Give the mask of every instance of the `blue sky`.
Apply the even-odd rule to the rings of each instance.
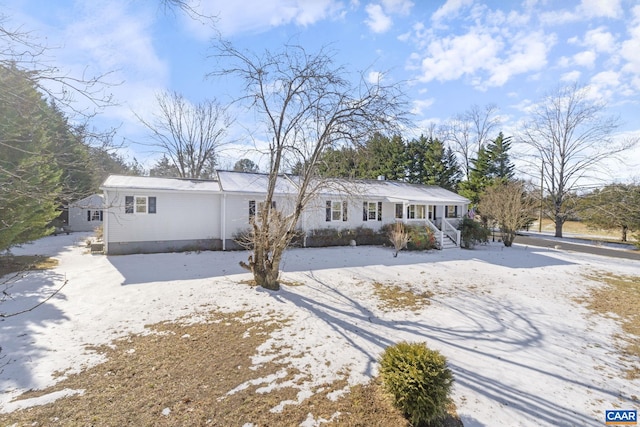
[[[193,4],[205,14],[217,15],[216,30],[238,47],[252,50],[277,49],[285,43],[300,44],[311,52],[329,43],[336,52],[336,63],[372,78],[383,72],[385,82],[401,82],[410,99],[416,136],[431,122],[438,124],[474,105],[497,104],[504,134],[514,134],[527,108],[560,84],[574,81],[591,86],[592,95],[606,100],[610,113],[621,116],[620,136],[640,135],[640,7],[635,0],[528,0],[518,1],[300,0],[264,1],[197,0]],[[208,56],[215,30],[178,12],[167,12],[151,0],[114,0],[97,2],[65,0],[0,0],[7,27],[21,27],[54,49],[49,53],[49,62],[72,74],[113,72],[108,79],[121,84],[111,89],[119,105],[103,112],[95,121],[97,127],[119,126],[117,141],[127,144],[124,153],[150,165],[158,155],[137,142],[145,142],[146,134],[133,113],[148,117],[155,109],[155,92],[174,89],[193,102],[214,97],[225,103],[239,95],[234,87],[204,77],[217,66]],[[640,150],[627,154],[628,165],[615,167],[614,180],[637,175]],[[231,167],[235,157],[251,154],[233,150],[225,155],[222,166]],[[234,136],[243,141],[242,130],[239,126]]]

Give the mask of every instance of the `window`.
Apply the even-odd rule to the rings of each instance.
[[[126,196],[125,199],[125,213],[129,214],[133,214],[133,200],[134,200],[133,196]]]
[[[396,204],[395,207],[395,218],[398,219],[402,219],[403,217],[403,204]]]
[[[264,206],[264,202],[259,202],[257,205],[257,211],[256,208],[256,201],[254,200],[250,200],[249,203],[249,217],[250,219],[256,216],[256,213],[259,217],[261,214],[262,210]],[[276,209],[276,201],[272,201],[271,203],[272,209]]]
[[[347,201],[326,201],[326,222],[335,221],[347,221]]]
[[[91,222],[92,221],[103,221],[103,211],[101,210],[88,210],[87,213],[87,221]]]
[[[136,213],[137,214],[155,214],[157,211],[156,197],[138,196],[125,196],[125,213],[130,214]]]
[[[382,221],[382,202],[363,202],[363,221],[376,221],[374,220]]]
[[[147,198],[143,196],[136,196],[135,199],[135,213],[146,213],[147,211]]]
[[[457,218],[458,216],[458,207],[454,205],[448,205],[450,206],[445,206],[445,217],[448,218]]]
[[[408,205],[407,208],[407,219],[425,219],[426,217],[426,206],[424,205]]]

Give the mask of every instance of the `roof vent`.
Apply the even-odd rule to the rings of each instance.
[[[385,176],[383,175],[379,175],[377,178],[378,181],[385,181]]]

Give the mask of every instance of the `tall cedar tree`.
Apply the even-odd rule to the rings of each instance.
[[[514,166],[510,159],[509,152],[511,148],[511,137],[505,137],[501,131],[496,138],[484,147],[480,148],[477,158],[472,160],[472,165],[470,172],[469,180],[465,181],[460,184],[460,194],[469,199],[474,206],[478,205],[481,196],[485,189],[497,183],[505,183],[512,180],[514,176]]]
[[[408,182],[417,183],[428,185],[437,185],[452,191],[456,191],[459,182],[462,174],[456,160],[454,152],[449,148],[445,148],[444,144],[438,139],[430,137],[420,136],[420,138],[411,140],[407,145],[406,156],[407,161],[406,166]]]

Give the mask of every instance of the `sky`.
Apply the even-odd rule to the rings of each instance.
[[[335,52],[336,63],[354,75],[401,86],[409,98],[414,127],[406,132],[409,139],[427,130],[429,123],[440,124],[474,106],[496,105],[505,135],[515,135],[529,108],[560,85],[575,83],[589,86],[592,98],[606,101],[607,113],[619,116],[618,138],[640,134],[640,5],[634,0],[563,0],[484,1],[464,0],[415,1],[403,0],[285,0],[279,1],[247,0],[240,2],[216,0],[194,0],[193,7],[204,15],[215,16],[215,25],[208,25],[177,10],[173,11],[160,6],[160,1],[116,0],[93,2],[66,0],[0,0],[5,27],[20,27],[50,47],[47,62],[72,75],[98,75],[106,73],[117,105],[106,109],[93,121],[97,128],[118,127],[116,142],[124,144],[123,153],[150,166],[160,155],[148,146],[149,136],[135,115],[151,118],[156,108],[155,95],[162,91],[176,91],[193,103],[215,98],[225,106],[243,94],[234,83],[205,77],[220,65],[211,57],[213,40],[219,35],[239,48],[259,53],[266,49],[277,51],[285,44],[299,44],[312,53],[326,45]],[[253,146],[245,132],[251,125],[240,115],[229,138],[236,141],[221,159],[222,167],[231,167],[237,158],[253,155],[244,149]],[[626,154],[626,164],[615,164],[609,180],[625,180],[638,175],[634,172],[640,164],[640,148]]]

